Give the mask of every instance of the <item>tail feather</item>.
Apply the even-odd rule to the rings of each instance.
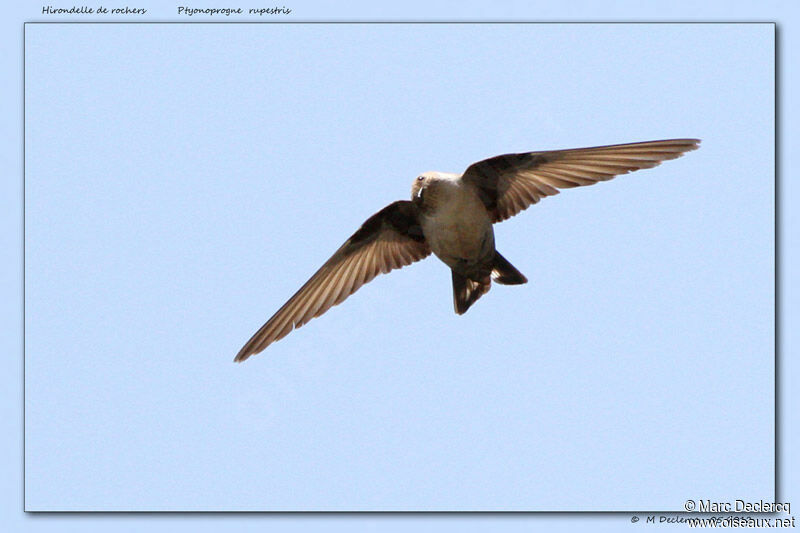
[[[510,285],[524,284],[528,281],[526,277],[505,259],[499,252],[495,251],[495,256],[491,276],[494,281],[501,284]]]
[[[470,278],[451,270],[452,276],[455,312],[460,315],[464,313],[484,294],[490,290],[492,281],[502,284],[510,285],[523,284],[527,282],[527,278],[506,260],[500,253],[495,251],[491,272],[489,273],[482,269],[480,274],[474,274],[483,279],[477,280]]]
[[[488,292],[491,286],[491,280],[488,275],[483,281],[477,281],[469,279],[464,276],[451,270],[452,274],[455,312],[460,315],[466,312],[472,304],[480,298],[484,294]]]

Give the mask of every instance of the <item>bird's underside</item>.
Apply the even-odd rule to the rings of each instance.
[[[237,354],[235,361],[241,362],[338,304],[376,276],[421,260],[433,252],[451,268],[456,313],[462,314],[490,288],[492,281],[503,284],[521,284],[528,280],[494,249],[492,224],[508,219],[545,197],[557,194],[560,189],[589,185],[640,169],[650,168],[698,147],[700,141],[695,139],[667,140],[577,149],[509,154],[494,157],[471,164],[462,175],[428,172],[418,177],[412,187],[412,200],[394,202],[370,217],[296,293],[261,327]]]

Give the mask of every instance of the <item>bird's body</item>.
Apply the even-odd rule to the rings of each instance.
[[[392,203],[368,219],[282,308],[278,310],[237,354],[235,361],[242,361],[341,302],[378,274],[408,265],[433,253],[451,269],[455,312],[461,315],[490,289],[492,281],[509,285],[526,283],[527,279],[496,250],[493,225],[516,214],[545,197],[557,194],[560,189],[594,184],[634,170],[656,166],[662,161],[677,158],[687,151],[696,149],[699,141],[695,139],[672,139],[668,140],[567,150],[507,154],[480,161],[469,166],[464,173],[426,172],[416,178],[413,184],[411,201],[399,201]]]
[[[474,186],[461,180],[459,175],[428,172],[422,175],[431,181],[423,199],[418,203],[421,207],[419,219],[425,237],[435,255],[452,269],[463,269],[465,265],[469,265],[489,260],[494,250],[494,239],[493,224]]]

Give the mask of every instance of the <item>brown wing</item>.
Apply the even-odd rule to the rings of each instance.
[[[417,208],[410,201],[399,201],[391,204],[368,219],[336,252],[255,334],[238,353],[234,360],[240,362],[260,352],[270,344],[282,338],[294,329],[300,327],[342,301],[380,273],[386,273],[427,257],[431,252],[422,232],[417,216]]]
[[[576,149],[501,155],[472,164],[465,172],[463,178],[478,187],[485,205],[492,215],[494,223],[508,219],[546,196],[558,194],[558,189],[582,186],[612,179],[617,175],[659,165],[663,161],[680,157],[683,153],[698,148],[700,141],[696,139],[674,139]]]

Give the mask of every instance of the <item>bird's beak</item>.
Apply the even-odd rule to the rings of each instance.
[[[422,197],[424,189],[421,187],[420,187],[416,195],[417,198],[422,199]]]

